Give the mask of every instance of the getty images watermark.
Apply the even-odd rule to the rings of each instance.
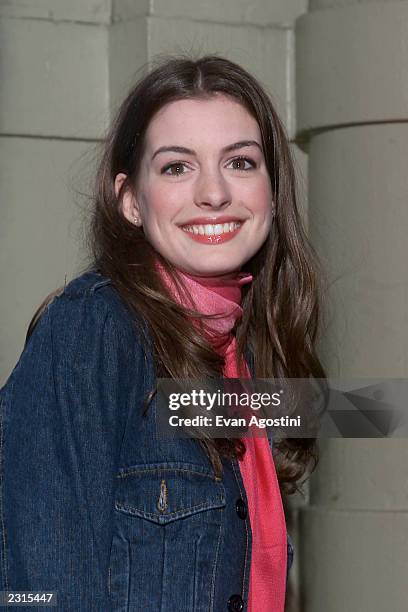
[[[320,437],[353,437],[361,438],[384,437],[406,437],[408,433],[408,380],[404,379],[240,379],[213,379],[199,380],[158,378],[157,397],[157,421],[159,434],[165,437],[230,438],[254,436],[264,436],[266,429],[270,435],[295,438]]]
[[[170,392],[168,399],[168,407],[170,411],[179,411],[185,408],[196,408],[206,412],[208,414],[197,414],[193,416],[183,416],[179,413],[170,415],[168,420],[170,427],[210,427],[214,426],[218,428],[256,427],[264,429],[268,427],[286,427],[291,426],[300,427],[300,416],[292,417],[287,416],[273,417],[262,417],[254,412],[264,408],[279,407],[282,399],[283,390],[271,393],[265,392],[229,392],[218,389],[214,392],[210,392],[203,389],[192,389],[191,391],[177,392]],[[243,408],[248,409],[246,416],[237,416],[245,412]],[[216,414],[215,410],[224,409],[221,413]]]

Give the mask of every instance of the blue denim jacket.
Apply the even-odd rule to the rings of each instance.
[[[208,457],[195,439],[167,440],[157,434],[155,401],[143,415],[143,398],[155,384],[155,371],[151,353],[110,280],[94,272],[87,272],[70,283],[45,311],[0,395],[1,404],[0,457],[1,472],[0,525],[1,536],[0,589],[15,591],[57,591],[57,610],[75,612],[141,611],[146,612],[209,612],[246,610],[251,560],[251,530],[244,487],[237,460],[223,460],[223,479],[216,478]],[[294,551],[288,537],[288,571]]]

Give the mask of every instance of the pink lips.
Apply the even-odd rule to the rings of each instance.
[[[222,216],[218,217],[201,217],[192,219],[184,223],[181,227],[182,231],[190,237],[193,241],[203,244],[221,244],[232,240],[240,230],[243,224],[243,220],[236,217],[228,216]],[[231,223],[234,222],[238,222],[242,224],[234,230],[217,235],[196,234],[182,229],[184,227],[194,225],[205,225],[209,224],[214,225],[227,223]]]

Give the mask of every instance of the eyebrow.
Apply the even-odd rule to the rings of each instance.
[[[196,152],[193,150],[182,146],[174,145],[168,146],[163,146],[156,150],[151,159],[151,162],[158,154],[166,152],[173,152],[187,154],[196,156]],[[257,141],[253,140],[244,140],[228,145],[222,149],[222,153],[226,153],[234,150],[252,146],[257,146],[262,153],[262,147]]]

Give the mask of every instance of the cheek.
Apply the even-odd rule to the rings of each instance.
[[[256,225],[259,229],[263,238],[265,238],[271,229],[273,218],[273,211],[272,192],[269,184],[264,184],[259,186],[255,195],[253,212],[256,223]]]
[[[166,185],[151,187],[143,193],[143,198],[142,200],[145,223],[149,225],[160,225],[164,222],[171,220],[180,209],[182,206],[183,199],[180,190],[172,189]]]
[[[273,203],[272,200],[272,193],[269,179],[263,179],[252,185],[247,188],[243,194],[241,191],[241,196],[243,201],[253,214],[261,219],[264,218],[269,218],[272,214]]]
[[[258,200],[263,202],[264,206],[271,205],[272,199],[272,193],[271,186],[269,178],[265,178],[261,181],[260,181],[257,187],[258,196]]]

